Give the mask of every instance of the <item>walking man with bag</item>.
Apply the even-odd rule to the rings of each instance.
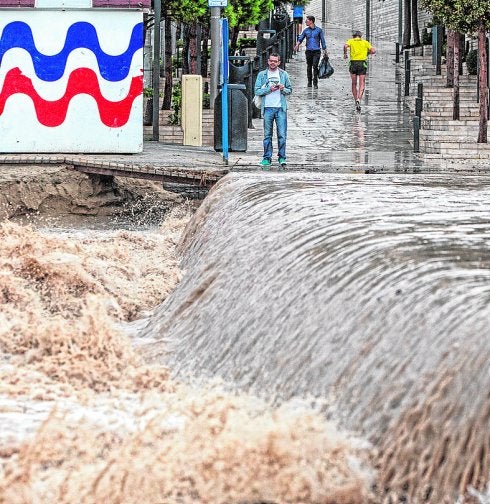
[[[294,50],[298,51],[300,45],[306,37],[306,49],[305,53],[307,66],[307,71],[308,87],[313,87],[318,90],[318,67],[322,51],[326,55],[326,43],[322,28],[315,25],[315,17],[310,15],[306,17],[306,27],[298,38],[296,45],[294,46]]]
[[[263,143],[264,151],[263,158],[259,164],[264,169],[268,169],[271,165],[273,150],[272,138],[273,136],[273,126],[275,121],[278,144],[278,161],[281,168],[286,166],[287,111],[287,102],[286,98],[292,91],[291,83],[287,72],[279,68],[280,62],[280,56],[276,53],[271,53],[268,59],[268,68],[260,72],[257,76],[254,91],[255,95],[262,97],[261,104],[261,111],[263,119],[264,131],[264,138]]]
[[[375,54],[375,48],[366,40],[362,40],[362,35],[360,31],[354,31],[352,38],[345,42],[343,50],[345,60],[347,57],[347,51],[350,50],[350,58],[349,71],[351,75],[352,91],[353,96],[356,103],[356,109],[359,113],[361,110],[360,102],[363,96],[365,87],[365,81],[367,70],[367,59],[369,54]],[[359,80],[359,88],[358,85],[358,78]]]

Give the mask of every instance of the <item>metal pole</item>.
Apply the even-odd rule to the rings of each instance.
[[[220,50],[220,11],[221,11],[220,7],[210,7],[210,20],[211,42],[211,51],[210,74],[210,108],[214,110],[214,105],[216,98],[218,95],[219,72]]]
[[[326,23],[326,4],[327,0],[322,0],[322,23]]]
[[[153,133],[152,137],[154,141],[159,141],[159,107],[160,85],[159,87],[160,79],[160,54],[161,50],[160,39],[161,33],[160,29],[161,19],[161,0],[154,0],[154,14],[155,16],[153,32],[154,36],[153,69],[152,81],[153,87],[153,108],[152,113]]]
[[[403,22],[403,0],[399,0],[398,10],[399,8],[398,17],[398,43],[401,48],[402,46],[402,42]]]
[[[366,0],[366,37],[365,35],[366,40],[369,40],[370,38],[370,13],[371,9],[370,4],[370,0]]]
[[[420,118],[421,118],[422,108],[422,98],[421,98],[417,96],[415,99],[415,115]]]
[[[414,142],[414,147],[413,151],[416,153],[420,153],[420,118],[416,115],[413,119]]]
[[[229,122],[228,99],[228,62],[229,64],[228,56],[228,25],[227,18],[222,19],[222,32],[221,36],[222,44],[222,75],[223,79],[221,92],[222,118],[222,142],[223,160],[226,165],[228,164],[229,140]]]
[[[410,80],[411,78],[410,74],[411,66],[411,62],[409,58],[408,57],[408,51],[405,51],[405,79],[404,96],[409,96],[410,94]]]
[[[442,25],[437,25],[432,28],[432,32],[433,38],[432,36],[433,48],[433,62],[436,66],[436,75],[441,75],[441,69],[442,47],[443,38],[442,33]]]

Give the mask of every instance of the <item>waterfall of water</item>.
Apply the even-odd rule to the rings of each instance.
[[[146,345],[147,360],[169,362],[179,376],[219,376],[240,388],[252,389],[276,400],[300,396],[329,398],[328,412],[344,426],[361,432],[382,449],[380,478],[387,488],[401,488],[414,499],[430,496],[438,502],[471,484],[480,484],[488,478],[490,466],[488,439],[490,375],[488,371],[489,341],[485,336],[490,319],[490,185],[483,179],[440,176],[387,176],[288,174],[253,175],[235,174],[222,180],[205,201],[188,228],[183,246],[185,277],[171,297],[154,313],[142,335],[163,339]]]

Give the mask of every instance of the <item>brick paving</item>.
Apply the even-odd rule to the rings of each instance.
[[[65,164],[80,171],[107,174],[113,171],[116,175],[137,177],[158,180],[173,180],[182,183],[186,181],[191,184],[206,185],[212,184],[228,172],[228,168],[223,163],[222,157],[212,149],[204,147],[193,147],[189,148],[176,145],[148,141],[144,143],[144,149],[142,153],[136,154],[80,154],[76,155],[70,154],[0,154],[0,164],[17,164],[34,165],[53,164],[57,165]]]

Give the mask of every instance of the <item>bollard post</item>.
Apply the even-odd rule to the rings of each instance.
[[[443,40],[442,27],[441,25],[437,25],[432,27],[432,64],[436,66],[436,75],[441,75],[441,70],[442,48]]]
[[[422,100],[420,97],[416,97],[415,100],[415,115],[420,118],[421,118],[422,106]]]
[[[410,92],[410,72],[411,62],[406,53],[405,66],[405,85],[404,94],[405,96],[409,96]]]
[[[419,153],[420,151],[419,137],[420,129],[420,119],[418,116],[414,116],[413,118],[413,122],[414,142],[414,153]]]
[[[400,45],[397,41],[395,44],[395,62],[398,63],[400,62]]]
[[[421,115],[423,106],[423,83],[418,83],[417,88],[417,96],[415,102],[415,115],[417,115],[420,119]],[[419,126],[421,127],[421,122]]]

